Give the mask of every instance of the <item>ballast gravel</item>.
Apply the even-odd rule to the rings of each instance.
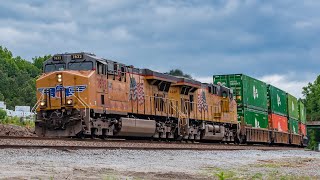
[[[272,177],[276,179],[287,178],[302,179],[307,178],[316,179],[320,179],[320,153],[316,152],[301,150],[277,151],[244,150],[242,151],[201,151],[179,150],[83,150],[65,150],[43,149],[0,149],[0,178],[7,179],[217,179],[222,176],[227,179],[238,178],[250,179],[254,178],[263,179],[268,179]]]

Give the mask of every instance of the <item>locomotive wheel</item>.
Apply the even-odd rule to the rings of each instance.
[[[235,137],[234,140],[234,144],[239,145],[240,143],[240,141],[238,137]]]
[[[83,140],[84,138],[85,140],[85,134],[82,132],[81,132],[77,134],[77,137]]]

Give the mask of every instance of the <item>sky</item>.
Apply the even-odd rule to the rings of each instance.
[[[75,0],[66,1],[62,0],[31,0],[27,1],[19,0],[12,1],[0,0],[0,45],[6,47],[15,55],[31,61],[33,57],[66,52],[91,52],[98,56],[143,68],[148,68],[162,72],[166,72],[172,69],[178,68],[204,82],[212,82],[212,75],[217,74],[243,73],[257,78],[272,84],[296,96],[301,97],[302,87],[315,80],[319,70],[320,62],[318,58],[320,54],[320,12],[320,0],[293,1],[293,0],[183,0]]]

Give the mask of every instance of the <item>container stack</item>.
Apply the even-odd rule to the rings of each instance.
[[[307,135],[306,130],[306,109],[303,102],[301,100],[298,102],[299,106],[299,128],[300,134],[304,135],[305,136]]]
[[[244,120],[245,124],[254,128],[268,129],[269,124],[268,121],[268,116],[267,93],[267,84],[263,82],[248,76],[241,74],[232,74],[230,75],[218,75],[214,76],[214,83],[217,84],[223,85],[232,89],[234,95],[237,102],[238,108],[238,121]]]
[[[286,92],[275,87],[271,85],[268,85],[268,102],[269,122],[269,128],[276,131],[288,133],[288,121],[287,114],[288,116],[287,98],[287,94]]]
[[[289,132],[290,132],[294,134],[299,134],[299,106],[297,98],[289,94],[287,95],[288,97],[288,114],[289,122],[288,120]]]

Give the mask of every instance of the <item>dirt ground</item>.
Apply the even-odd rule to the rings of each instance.
[[[101,179],[105,180],[128,179],[157,179],[161,180],[168,179],[284,179],[320,179],[320,153],[302,150],[284,151],[259,151],[255,150],[237,151],[175,151],[167,150],[163,151],[145,150],[64,150],[42,149],[0,149],[0,179],[88,179]]]
[[[6,125],[0,124],[0,136],[13,136],[26,137],[30,137],[37,136],[33,133],[34,131],[33,129],[29,129],[27,128],[14,125]]]

